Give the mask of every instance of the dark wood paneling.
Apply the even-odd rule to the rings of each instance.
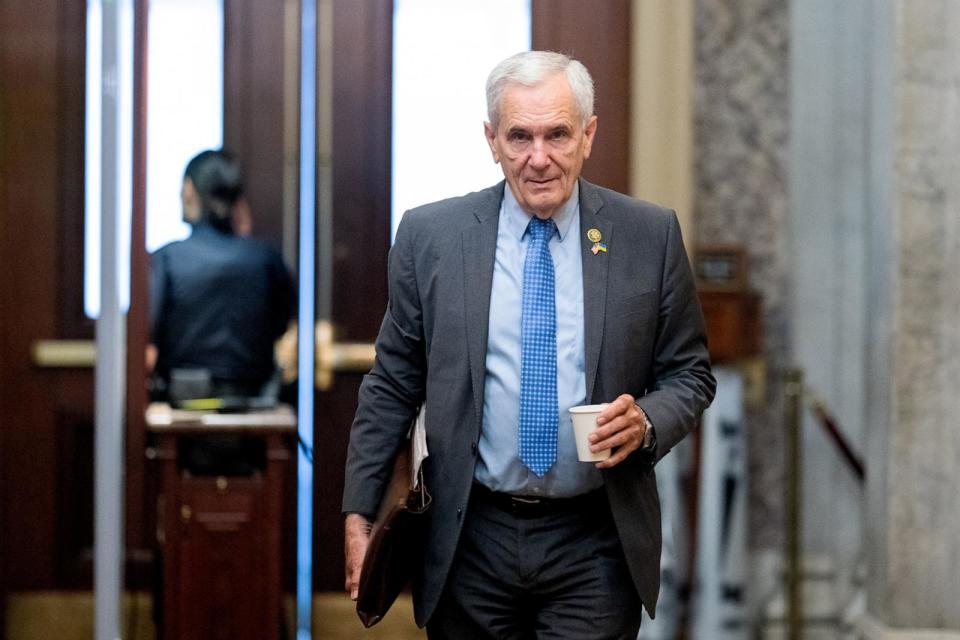
[[[391,201],[392,39],[393,6],[391,0],[365,0],[361,2],[340,1],[334,4],[333,205],[333,269],[333,316],[339,341],[372,341],[377,333],[386,303],[386,263],[390,240]]]
[[[0,5],[0,87],[0,250],[4,267],[0,272],[0,315],[3,331],[0,343],[0,410],[3,445],[0,450],[3,473],[0,489],[3,577],[7,589],[89,588],[92,565],[93,513],[93,369],[41,369],[32,364],[31,347],[39,339],[93,338],[93,325],[83,314],[83,267],[85,3],[13,0]],[[142,540],[143,430],[135,426],[127,435],[127,540]],[[134,251],[130,383],[143,389],[143,336],[139,336],[145,281],[145,254]],[[134,248],[143,247],[142,186],[135,202]],[[128,393],[129,409],[135,420],[144,403]],[[143,113],[138,113],[136,131],[142,153]],[[138,15],[137,28],[143,36],[142,11]],[[142,179],[142,156],[137,167]]]
[[[84,174],[85,108],[86,6],[81,2],[61,3],[61,18],[57,38],[58,74],[57,89],[59,96],[55,130],[59,138],[60,183],[56,186],[60,199],[59,260],[60,285],[57,292],[59,304],[59,337],[70,339],[94,339],[94,322],[84,314],[84,227],[85,181]]]
[[[6,496],[0,492],[0,640],[6,639],[6,612],[8,571],[7,562],[7,550],[4,532],[7,520],[6,515]],[[2,453],[6,449],[4,434],[6,409],[7,403],[1,388],[0,391],[0,486],[7,486],[6,471]],[[0,314],[0,336],[5,336],[6,329],[2,314]],[[5,195],[2,184],[0,184],[0,202],[5,202]],[[2,43],[0,45],[0,62],[3,58]],[[2,107],[0,107],[0,120],[3,114]],[[0,380],[0,387],[4,382]]]
[[[321,591],[342,591],[344,583],[343,519],[340,514],[343,491],[345,461],[350,427],[355,410],[361,375],[338,375],[332,388],[320,395],[316,418],[316,429],[319,439],[315,441],[314,458],[316,462],[314,500],[315,507],[313,557],[314,588]],[[376,313],[382,316],[382,309]]]
[[[144,356],[149,333],[148,308],[148,275],[149,261],[145,243],[146,216],[147,46],[147,0],[135,0],[135,41],[137,45],[134,54],[133,196],[131,230],[131,276],[130,306],[127,316],[127,361],[126,426],[125,457],[126,469],[125,506],[125,539],[128,550],[128,561],[137,564],[137,557],[144,563],[127,569],[133,569],[128,586],[138,588],[147,583],[148,550],[153,546],[152,508],[148,508],[153,496],[148,490],[145,454],[147,436],[144,416],[147,402],[147,376]]]
[[[53,521],[56,506],[54,476],[56,449],[52,388],[45,376],[31,365],[30,348],[33,340],[58,337],[59,232],[62,208],[65,201],[63,185],[76,184],[74,179],[62,175],[66,164],[61,106],[64,57],[59,48],[66,20],[73,14],[66,4],[52,0],[13,0],[0,4],[0,41],[4,43],[0,82],[3,105],[0,141],[0,179],[4,184],[4,199],[0,213],[0,253],[4,262],[0,274],[5,332],[0,347],[0,385],[4,390],[4,446],[1,451],[5,475],[0,502],[4,502],[4,554],[8,589],[49,588],[55,580],[55,529]],[[83,23],[72,27],[83,32]],[[82,75],[74,80],[82,84]]]
[[[386,267],[390,231],[392,18],[393,0],[367,0],[356,2],[344,0],[334,3],[333,87],[333,320],[339,341],[373,342],[387,302]],[[343,589],[343,525],[340,510],[347,443],[361,375],[338,375],[333,389],[317,395],[315,465],[314,585],[317,589],[338,591]]]
[[[55,481],[56,491],[56,508],[54,512],[56,547],[56,584],[62,587],[82,589],[89,588],[92,582],[94,499],[94,468],[92,463],[94,452],[94,428],[89,415],[77,414],[65,411],[57,415]]]
[[[283,227],[284,101],[283,89],[284,69],[284,2],[255,0],[227,0],[224,4],[224,146],[238,154],[244,166],[248,199],[250,203],[254,233],[277,247],[282,245]]]
[[[7,449],[5,434],[7,428],[10,388],[4,375],[0,372],[0,640],[6,638],[6,609],[8,574],[7,556],[8,552],[5,531],[7,523],[6,508],[6,495],[2,488],[9,485],[4,458],[4,453]],[[4,177],[9,160],[5,130],[7,123],[8,106],[7,101],[8,92],[0,91],[0,252],[4,252],[8,249],[7,235],[10,229],[7,222],[8,190],[7,182]],[[10,306],[8,282],[0,274],[0,358],[6,363],[7,351],[7,314],[2,311]],[[0,26],[0,86],[5,86],[9,79],[7,45],[7,30]],[[8,19],[4,8],[0,6],[0,24],[6,25]]]
[[[559,51],[568,54],[584,63],[594,78],[595,88],[595,112],[598,117],[598,130],[591,157],[584,165],[583,176],[596,183],[625,193],[629,191],[630,91],[630,56],[631,0],[602,0],[594,2],[579,0],[532,0],[532,44],[534,49]]]
[[[158,461],[161,468],[163,501],[163,577],[162,638],[174,640],[243,639],[270,640],[278,638],[281,607],[280,574],[280,517],[284,469],[290,462],[290,442],[286,434],[273,429],[251,429],[249,424],[238,429],[223,425],[217,432],[240,437],[260,453],[260,464],[249,474],[220,476],[192,474],[181,467],[184,443],[202,441],[212,435],[209,430],[183,426],[182,431],[158,430]]]

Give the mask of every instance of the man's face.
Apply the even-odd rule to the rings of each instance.
[[[495,162],[500,163],[506,180],[518,202],[524,210],[541,218],[548,218],[569,198],[580,173],[584,159],[589,157],[597,123],[597,116],[591,116],[585,127],[568,83],[563,74],[555,74],[534,87],[511,83],[503,92],[500,108],[500,121],[495,131],[491,123],[485,123],[485,134]]]

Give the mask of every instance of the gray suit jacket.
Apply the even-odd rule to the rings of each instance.
[[[425,624],[436,607],[453,559],[470,494],[482,420],[488,318],[500,204],[504,182],[485,190],[416,208],[403,216],[389,260],[389,302],[376,344],[377,360],[362,384],[347,457],[343,511],[375,515],[395,457],[420,404],[425,401],[429,455],[424,480],[435,499],[429,513],[422,572],[413,583],[416,623]],[[685,436],[712,399],[716,384],[711,374],[701,312],[676,216],[670,211],[580,180],[580,235],[582,244],[587,402],[609,402],[622,393],[631,393],[656,427],[657,446],[653,457],[636,454],[604,473],[604,481],[624,553],[639,596],[652,616],[659,591],[660,513],[653,464]],[[609,251],[592,254],[587,229],[599,229]]]

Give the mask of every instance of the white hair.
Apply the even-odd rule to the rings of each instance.
[[[593,80],[585,66],[581,62],[561,53],[546,51],[526,51],[514,55],[502,61],[491,71],[486,84],[486,96],[489,121],[494,128],[498,128],[502,96],[508,84],[515,83],[530,87],[538,85],[552,75],[563,72],[573,94],[584,127],[593,114],[594,102],[594,93]]]

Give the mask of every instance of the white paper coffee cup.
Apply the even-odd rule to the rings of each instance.
[[[582,405],[569,408],[571,414],[577,451],[579,460],[583,462],[596,462],[608,459],[612,453],[609,448],[595,453],[590,451],[590,443],[587,437],[597,428],[596,419],[607,404],[597,404],[593,405]]]

